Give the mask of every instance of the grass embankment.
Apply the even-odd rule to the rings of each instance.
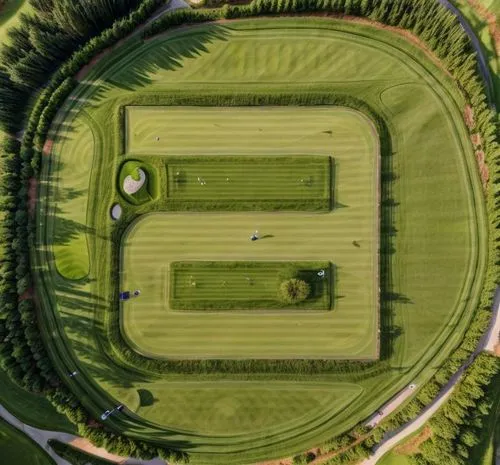
[[[169,287],[170,308],[180,310],[215,310],[256,309],[264,311],[269,309],[320,310],[330,310],[332,269],[329,262],[265,262],[172,262],[169,269],[170,289]],[[297,277],[310,285],[310,293],[306,300],[294,305],[286,304],[278,298],[278,288],[284,280]]]
[[[162,438],[189,449],[193,463],[245,463],[301,451],[365,418],[406,383],[424,380],[458,343],[474,310],[482,279],[485,244],[484,210],[475,163],[462,119],[463,101],[448,76],[430,61],[425,53],[391,32],[335,20],[291,18],[233,22],[180,29],[142,44],[136,39],[101,61],[85,79],[95,85],[81,85],[65,107],[67,127],[60,129],[60,136],[67,136],[83,104],[102,129],[102,150],[93,167],[102,176],[92,176],[88,191],[91,220],[89,283],[59,282],[50,253],[54,215],[45,215],[44,204],[54,201],[53,192],[42,185],[38,257],[40,297],[48,322],[47,330],[63,337],[51,338],[52,351],[62,367],[79,364],[83,375],[70,386],[96,416],[109,402],[102,390],[117,399],[130,399],[129,405],[154,425],[133,417],[111,419],[113,426],[136,436]],[[351,94],[366,101],[389,122],[393,146],[384,169],[384,189],[391,188],[382,205],[390,220],[381,231],[390,252],[391,293],[384,296],[391,306],[383,312],[383,340],[391,339],[393,350],[386,353],[395,370],[370,379],[355,379],[358,395],[349,396],[339,411],[330,400],[316,409],[295,412],[289,423],[263,421],[267,418],[282,418],[298,406],[291,397],[283,404],[265,392],[280,386],[276,376],[220,377],[205,375],[153,377],[135,370],[125,370],[104,354],[107,334],[100,326],[116,320],[106,320],[116,289],[112,277],[109,207],[116,199],[114,189],[119,158],[123,151],[117,105],[146,104],[154,97],[159,105],[175,95],[193,99],[202,93],[297,93]],[[373,225],[361,224],[373,195],[361,180],[360,163],[368,152],[354,150],[343,138],[334,136],[328,152],[336,161],[336,202],[344,206],[330,214],[345,226],[323,230],[339,241],[332,262],[344,255],[344,264],[352,263],[346,254],[363,253],[366,240],[359,250],[353,246],[354,235],[365,234]],[[159,222],[148,257],[155,258],[167,234],[174,232],[178,243],[192,239],[195,232],[210,230],[205,214],[183,220],[185,224],[173,225],[177,214],[157,214]],[[335,315],[364,293],[365,280],[360,279],[340,266]],[[324,380],[348,394],[343,375],[308,376],[293,384],[301,401]],[[227,415],[232,421],[216,422],[217,413],[232,407],[234,396],[246,388],[258,394],[242,396],[240,407]],[[240,434],[233,427],[238,417],[260,427],[259,432]],[[151,324],[143,338],[168,341],[162,328]],[[148,390],[151,405],[143,409],[135,398],[138,389]],[[246,246],[255,221],[245,218],[241,234]],[[215,236],[208,239],[215,256],[202,255],[202,259],[221,260],[222,244],[213,250]],[[199,407],[218,396],[209,415],[200,415]],[[44,159],[44,180],[50,180],[51,168]],[[290,261],[294,244],[282,244]],[[150,276],[156,276],[157,270],[148,269]],[[308,336],[316,339],[316,327]],[[361,132],[353,131],[354,141]]]
[[[21,432],[7,423],[2,419],[0,419],[0,459],[2,464],[9,465],[25,464],[34,465],[56,465],[50,456],[45,453],[43,449]]]
[[[0,403],[13,415],[23,422],[42,429],[48,429],[75,433],[75,426],[67,420],[66,417],[58,413],[48,400],[41,395],[36,395],[28,392],[18,386],[10,380],[6,373],[0,370]]]

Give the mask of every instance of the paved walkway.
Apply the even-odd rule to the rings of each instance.
[[[500,286],[496,291],[492,308],[492,317],[488,331],[486,331],[472,355],[468,359],[459,369],[442,389],[435,400],[428,406],[424,410],[417,418],[406,424],[397,430],[387,434],[375,450],[373,455],[359,464],[361,465],[374,465],[398,443],[421,428],[439,409],[446,401],[453,391],[465,371],[475,359],[478,354],[484,350],[491,351],[495,347],[499,340],[500,318]]]
[[[11,425],[24,433],[40,446],[54,460],[57,465],[72,465],[71,463],[57,455],[47,442],[50,440],[57,440],[81,450],[86,453],[123,465],[164,465],[167,463],[159,458],[149,461],[124,457],[109,453],[103,448],[99,448],[93,445],[89,440],[70,434],[61,432],[39,429],[26,424],[22,422],[0,405],[0,416]]]
[[[381,421],[393,412],[415,392],[416,384],[411,384],[408,386],[382,407],[377,413],[373,415],[365,425],[372,428],[376,426]]]

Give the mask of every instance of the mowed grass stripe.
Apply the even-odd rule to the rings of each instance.
[[[54,172],[59,181],[57,189],[55,210],[54,214],[56,219],[52,238],[56,266],[59,273],[64,277],[70,279],[81,279],[89,273],[89,260],[87,240],[87,215],[88,193],[94,155],[95,142],[93,133],[87,118],[79,118],[74,121],[63,137],[59,137],[53,147],[51,154],[57,167]]]
[[[217,310],[253,309],[264,311],[271,309],[287,310],[330,310],[333,278],[331,265],[327,262],[273,262],[267,261],[225,262],[174,262],[169,265],[169,305],[171,309],[190,310]],[[309,294],[306,300],[293,305],[283,303],[278,297],[278,288],[282,282],[293,277],[303,280],[309,284]]]
[[[209,154],[257,154],[261,155],[280,154],[316,154],[331,155],[336,146],[342,146],[344,150],[353,150],[353,156],[358,156],[359,146],[363,148],[369,143],[373,149],[374,140],[366,132],[366,118],[358,112],[349,109],[327,106],[301,107],[174,107],[153,107],[127,106],[126,111],[126,152],[136,154],[190,155]]]
[[[240,157],[226,163],[223,158],[209,159],[205,162],[189,163],[189,158],[184,162],[170,162],[166,160],[168,175],[168,196],[173,198],[202,200],[211,199],[231,199],[235,200],[254,199],[299,199],[303,201],[307,199],[321,199],[330,200],[331,188],[330,182],[332,174],[329,157],[302,157],[298,158],[284,157],[267,159],[257,158]]]
[[[352,221],[345,208],[334,212],[321,214],[299,213],[215,213],[193,214],[169,213],[149,215],[141,220],[130,230],[124,243],[122,267],[122,289],[141,289],[141,296],[124,304],[122,314],[125,333],[134,347],[141,351],[158,356],[208,358],[212,357],[247,358],[367,357],[374,356],[376,344],[376,312],[377,286],[373,279],[376,269],[376,241],[373,237],[374,220],[368,215]],[[339,291],[332,311],[314,315],[299,311],[288,314],[261,314],[262,318],[256,318],[249,312],[237,313],[190,313],[168,311],[168,264],[173,261],[200,260],[214,261],[225,260],[289,261],[290,260],[330,260],[335,266]],[[337,231],[337,227],[345,223],[351,224],[352,239]],[[254,242],[249,241],[249,236],[257,228],[261,234],[274,236]],[[361,247],[352,246],[353,239],[359,240]],[[360,220],[365,224],[360,230]]]

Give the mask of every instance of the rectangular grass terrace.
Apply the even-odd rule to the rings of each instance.
[[[253,311],[268,311],[273,308],[280,312],[291,310],[329,310],[331,306],[333,271],[334,267],[328,262],[289,262],[285,261],[273,262],[268,261],[248,262],[216,262],[195,261],[171,263],[169,271],[170,283],[170,309],[211,311],[245,309],[253,309]],[[298,304],[285,304],[278,297],[278,288],[281,283],[289,278],[299,278],[309,285],[310,291],[306,300]],[[263,240],[273,237],[262,236]]]
[[[332,211],[314,212],[301,211],[263,212],[158,212],[142,216],[129,227],[122,240],[120,272],[120,290],[140,289],[140,296],[121,303],[121,328],[126,341],[137,351],[151,357],[182,359],[302,358],[373,359],[378,358],[379,286],[378,252],[379,236],[379,153],[378,136],[371,122],[361,113],[347,108],[328,106],[306,107],[144,107],[126,106],[126,151],[128,155],[156,155],[160,157],[196,157],[199,170],[206,170],[209,164],[197,161],[205,156],[222,155],[233,156],[310,155],[312,160],[319,156],[336,160],[333,180],[335,204]],[[250,309],[211,311],[180,311],[170,308],[169,270],[173,262],[329,262],[334,265],[331,311],[296,310],[282,313],[277,309],[256,312]],[[264,176],[255,189],[267,189],[274,178]],[[298,172],[292,172],[294,190],[301,179]],[[248,239],[256,229],[262,238],[254,242]],[[215,184],[227,181],[213,178]],[[226,169],[236,169],[228,163]],[[235,171],[232,176],[242,176]]]

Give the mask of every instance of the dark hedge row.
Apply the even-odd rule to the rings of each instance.
[[[103,325],[107,330],[106,342],[110,344],[108,350],[113,354],[120,353],[123,361],[137,367],[155,373],[223,373],[285,373],[300,376],[309,374],[328,373],[344,374],[355,379],[361,379],[383,373],[389,369],[388,363],[375,361],[335,360],[326,359],[318,360],[293,359],[287,360],[258,359],[238,360],[165,360],[146,357],[133,350],[123,338],[120,329],[118,291],[114,296],[114,305],[108,311]],[[391,153],[390,135],[385,122],[367,103],[348,95],[339,95],[316,93],[295,94],[289,93],[263,94],[252,94],[242,93],[198,95],[153,96],[141,97],[140,101],[135,100],[131,103],[144,105],[153,101],[157,104],[166,105],[229,106],[293,105],[331,105],[344,106],[360,111],[369,118],[379,134],[381,155],[383,158]],[[119,282],[119,263],[121,242],[124,230],[135,218],[129,215],[117,225],[112,234],[113,282]],[[388,332],[389,328],[382,328]]]

